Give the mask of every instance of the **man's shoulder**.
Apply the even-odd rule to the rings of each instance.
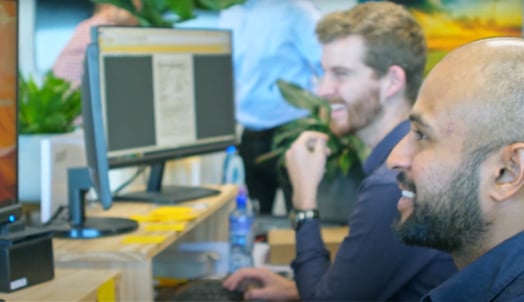
[[[524,301],[524,274],[522,273],[516,276],[510,276],[500,271],[500,267],[492,268],[493,273],[498,270],[499,277],[495,276],[481,276],[478,271],[470,272],[460,271],[441,286],[435,289],[426,295],[422,301],[427,302],[462,300],[466,300],[477,301],[483,299],[487,301],[497,302],[502,301]]]
[[[495,300],[496,301],[524,301],[524,274],[521,274],[521,275],[508,285],[499,295]]]
[[[524,247],[519,244],[524,237],[520,234],[489,251],[464,268],[436,289],[429,293],[429,298],[425,301],[449,301],[453,300],[462,301],[477,301],[481,300],[488,301],[524,301]]]

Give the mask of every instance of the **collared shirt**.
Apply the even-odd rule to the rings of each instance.
[[[524,232],[522,232],[506,240],[467,266],[457,274],[435,289],[423,298],[424,301],[524,301]]]
[[[418,247],[412,247],[401,244],[392,231],[392,224],[398,216],[397,203],[401,194],[396,181],[396,173],[385,166],[385,160],[392,149],[409,130],[409,123],[406,121],[399,125],[376,146],[364,164],[364,169],[367,174],[360,188],[354,209],[349,220],[350,233],[341,244],[333,264],[331,265],[329,254],[321,238],[320,223],[314,220],[304,222],[296,233],[297,256],[292,265],[301,300],[310,301],[328,300],[335,301],[419,301],[422,296],[441,283],[457,271],[454,262],[449,255],[433,249]]]
[[[292,82],[304,88],[312,90],[314,76],[320,74],[321,47],[314,32],[316,23],[320,17],[320,12],[311,1],[301,0],[247,0],[244,5],[237,5],[220,12],[219,27],[231,29],[233,33],[234,64],[236,97],[236,119],[241,125],[252,130],[267,130],[307,115],[307,111],[292,106],[282,97],[275,82],[280,79]]]

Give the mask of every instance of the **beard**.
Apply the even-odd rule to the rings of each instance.
[[[467,249],[473,248],[478,245],[489,228],[489,224],[483,216],[479,201],[480,165],[485,157],[483,152],[473,152],[473,154],[464,158],[470,158],[454,171],[448,182],[441,185],[436,184],[434,189],[414,196],[413,205],[413,213],[402,223],[397,220],[394,224],[395,234],[406,244],[423,246],[438,249],[448,253],[462,253]],[[405,173],[401,172],[398,180],[414,192],[415,185],[407,180]],[[421,198],[417,202],[417,197]]]
[[[380,93],[378,87],[373,87],[365,96],[361,96],[359,99],[349,102],[340,98],[332,102],[336,103],[344,103],[346,106],[346,112],[347,118],[342,121],[334,121],[332,118],[330,128],[333,133],[338,136],[344,136],[358,131],[366,127],[376,120],[378,115],[382,112],[383,108],[380,99]]]

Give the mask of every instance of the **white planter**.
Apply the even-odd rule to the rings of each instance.
[[[41,140],[47,138],[58,135],[56,134],[35,134],[33,135],[20,135],[18,143],[19,152],[18,155],[18,199],[22,202],[40,202],[41,196]]]

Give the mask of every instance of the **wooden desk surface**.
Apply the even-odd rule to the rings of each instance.
[[[153,281],[151,261],[153,257],[183,237],[187,238],[193,236],[196,240],[209,241],[227,241],[227,215],[234,204],[234,200],[238,190],[236,185],[225,185],[218,187],[222,193],[218,195],[195,200],[184,204],[197,204],[204,209],[197,218],[188,224],[185,230],[180,232],[170,231],[146,231],[143,224],[139,225],[139,229],[132,233],[87,240],[53,238],[53,244],[55,267],[102,269],[115,268],[122,271],[122,279],[121,296],[122,300],[138,300],[143,301],[152,300],[153,295],[152,288]],[[137,203],[115,202],[110,210],[104,211],[100,208],[87,210],[87,216],[127,217],[137,214],[145,215],[159,206],[151,203]],[[146,236],[157,235],[165,236],[165,240],[159,243],[143,244],[145,243],[135,244],[123,243],[122,240],[129,235],[142,235]],[[195,236],[195,232],[200,234]]]
[[[18,291],[6,294],[0,292],[0,297],[8,302],[25,301],[97,301],[99,288],[111,279],[115,280],[114,285],[118,284],[118,280],[120,272],[116,270],[90,270],[68,269],[56,269],[54,279],[22,289]],[[117,294],[117,290],[113,288],[114,293]],[[114,298],[118,301],[118,297]]]
[[[112,262],[115,258],[121,261],[131,261],[148,259],[156,255],[174,242],[179,238],[190,231],[236,196],[237,190],[236,186],[226,185],[221,188],[221,194],[217,196],[208,197],[185,203],[184,205],[188,205],[197,203],[206,206],[205,210],[200,214],[198,218],[189,223],[185,230],[181,232],[167,231],[145,231],[142,223],[136,232],[125,234],[94,239],[82,240],[63,239],[53,238],[53,244],[55,261],[68,261],[79,259],[101,261],[105,258]],[[122,202],[115,202],[109,211],[104,211],[101,209],[97,209],[88,213],[88,215],[115,217],[128,217],[135,214],[146,214],[158,206],[152,203]],[[166,236],[166,240],[157,244],[123,244],[122,239],[130,234],[137,235],[161,235]]]

